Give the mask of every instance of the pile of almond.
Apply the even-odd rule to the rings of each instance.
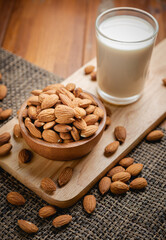
[[[65,86],[61,84],[56,84],[50,85],[46,87],[42,90],[36,90],[32,91],[33,96],[30,97],[27,102],[27,106],[24,111],[22,116],[24,119],[25,126],[33,137],[38,138],[51,143],[67,143],[80,140],[91,136],[96,133],[101,120],[104,116],[104,112],[102,108],[98,107],[98,105],[94,98],[89,94],[85,92],[80,88],[76,88],[75,83],[70,83]]]

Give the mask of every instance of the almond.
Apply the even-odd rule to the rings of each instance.
[[[42,218],[46,218],[51,216],[55,214],[56,212],[56,208],[53,206],[48,206],[50,205],[42,207],[39,211],[39,216]]]
[[[45,109],[40,112],[38,116],[38,120],[42,122],[50,122],[54,120],[55,120],[55,118],[54,109],[52,108],[47,108],[49,109]]]
[[[28,109],[26,107],[22,112],[22,117],[25,118],[28,116]]]
[[[29,117],[27,117],[24,122],[24,123],[27,128],[27,124],[32,121],[31,120]]]
[[[83,92],[82,88],[76,88],[73,92],[76,98],[79,97],[80,93]]]
[[[91,73],[91,79],[92,81],[96,81],[97,77],[96,75],[96,71],[95,71]]]
[[[11,137],[10,133],[6,132],[4,132],[4,133],[0,135],[0,145],[2,145],[9,142],[9,141]]]
[[[28,110],[27,111],[28,115],[31,119],[36,120],[37,118],[37,108],[34,106],[29,106]]]
[[[119,146],[119,141],[115,141],[106,146],[105,150],[105,154],[107,154],[111,155],[116,152]]]
[[[73,122],[73,124],[77,129],[84,130],[87,128],[87,125],[84,119],[77,119],[77,120]]]
[[[151,141],[151,142],[161,140],[161,139],[164,135],[164,133],[160,130],[155,130],[151,132],[147,135],[146,140]]]
[[[66,89],[69,91],[74,91],[74,90],[76,87],[77,86],[73,83],[69,83],[66,85]]]
[[[7,194],[7,201],[13,205],[17,205],[18,206],[26,204],[25,203],[25,199],[20,193],[16,192],[11,192]]]
[[[64,119],[65,122],[65,119],[69,119],[74,118],[75,114],[75,113],[74,109],[68,106],[64,105],[58,105],[55,109],[55,116],[60,119]]]
[[[59,83],[55,83],[57,84],[53,84],[46,86],[43,90],[43,92],[45,92],[49,90],[53,90],[51,89],[56,90],[60,88],[64,87],[64,85]]]
[[[41,187],[46,193],[51,194],[55,191],[56,191],[56,185],[50,178],[46,177],[47,178],[43,178],[41,182]]]
[[[61,88],[60,90],[60,94],[61,93],[67,96],[70,100],[74,100],[75,98],[74,94],[69,91],[65,88]]]
[[[87,126],[92,125],[93,125],[98,121],[99,117],[97,115],[93,114],[91,114],[87,115],[84,119],[85,123],[86,121]]]
[[[162,78],[163,85],[166,86],[166,78],[164,78],[163,80]]]
[[[8,143],[3,144],[5,145],[0,146],[0,156],[4,156],[8,154],[11,150],[12,148],[12,144]]]
[[[78,107],[79,103],[81,103],[82,100],[81,99],[76,97],[72,102],[73,104],[74,109],[76,107]]]
[[[136,176],[141,172],[143,168],[143,164],[137,163],[135,164],[133,164],[129,166],[126,170],[126,172],[129,172],[132,176]]]
[[[89,105],[85,110],[87,114],[89,114],[93,113],[96,107],[97,106],[91,105]]]
[[[130,177],[131,179],[131,174],[127,172],[121,172],[117,173],[112,176],[112,180],[113,182],[118,181],[125,182],[129,181]]]
[[[141,178],[137,178],[133,180],[130,184],[130,188],[133,189],[139,190],[145,188],[147,186],[147,182],[145,178],[139,177]]]
[[[120,181],[116,181],[112,183],[111,184],[110,189],[113,194],[121,194],[126,193],[129,189],[128,185],[127,185],[124,183]]]
[[[114,131],[115,138],[122,143],[125,141],[126,137],[126,129],[125,128],[121,126],[117,126]]]
[[[46,93],[42,93],[38,96],[38,100],[41,104],[42,102],[48,95]]]
[[[37,89],[32,91],[31,90],[31,94],[36,95],[34,96],[39,96],[42,92],[42,90]]]
[[[19,153],[18,158],[19,156],[19,162],[22,163],[27,163],[31,161],[33,155],[31,151],[27,149],[22,149]]]
[[[52,143],[56,143],[61,142],[61,139],[58,134],[54,131],[49,129],[50,130],[45,130],[42,132],[42,136],[45,141]]]
[[[59,97],[63,104],[69,106],[70,107],[74,107],[74,106],[70,98],[67,96],[63,94],[59,94]]]
[[[19,124],[15,124],[13,129],[13,133],[15,138],[21,138],[22,136],[20,126]]]
[[[98,116],[98,119],[102,119],[104,116],[104,110],[102,108],[98,107],[96,107],[94,111],[94,114]]]
[[[86,116],[86,112],[85,109],[79,107],[75,107],[74,109],[75,113],[75,117],[79,119],[80,119]]]
[[[53,128],[56,123],[55,121],[50,121],[52,122],[47,122],[43,127],[44,130],[47,130],[52,128],[52,126]]]
[[[86,195],[83,200],[83,206],[85,211],[90,214],[95,210],[96,206],[96,199],[94,195]]]
[[[62,133],[61,131],[60,136],[60,138],[64,140],[68,140],[72,138],[73,137],[69,134],[71,133]]]
[[[29,96],[28,103],[32,103],[31,104],[36,106],[39,105],[40,105],[39,99],[38,96],[31,96],[30,98]]]
[[[0,120],[4,121],[5,120],[9,118],[12,114],[12,109],[5,109],[7,110],[3,110],[0,114]]]
[[[48,95],[48,96],[44,98],[41,104],[41,109],[45,109],[50,108],[56,104],[59,98],[58,97],[56,94],[51,94],[53,95]]]
[[[32,234],[30,233],[36,233],[38,231],[38,227],[34,224],[28,221],[24,220],[20,219],[22,220],[18,220],[18,225],[24,232]]]
[[[83,99],[79,102],[78,106],[83,108],[87,108],[92,102],[91,100],[87,99]]]
[[[58,118],[54,121],[56,121],[56,123],[61,124],[70,124],[76,120],[74,118],[70,118],[64,117],[62,114],[62,116]]]
[[[81,131],[81,137],[82,137],[86,138],[91,136],[96,133],[97,129],[98,131],[98,126],[92,125],[90,125],[86,127],[86,129]]]
[[[64,168],[62,172],[60,174],[57,181],[58,181],[59,186],[61,187],[65,185],[69,182],[71,178],[73,173],[73,169],[71,167],[68,167]]]
[[[111,119],[108,115],[106,118],[106,126],[105,128],[106,130],[111,123]]]
[[[40,120],[35,120],[34,124],[36,128],[37,126],[39,128],[41,127],[46,124],[43,122],[38,121]]]
[[[104,177],[100,180],[99,185],[99,190],[102,195],[109,191],[111,183],[111,179],[108,177]]]
[[[58,124],[54,126],[54,129],[55,131],[64,133],[68,132],[72,130],[72,127],[68,125],[62,124]]]
[[[107,174],[108,177],[111,177],[115,174],[121,172],[125,172],[125,169],[121,166],[117,166],[115,167],[110,170],[109,171]]]
[[[95,100],[92,96],[92,95],[89,94],[85,92],[81,92],[79,96],[79,98],[84,99],[89,99],[93,105],[98,106],[97,102]]]
[[[72,221],[72,216],[70,215],[61,215],[57,217],[53,220],[53,226],[56,228],[58,228],[68,224]]]
[[[86,66],[84,70],[85,74],[90,74],[92,71],[93,73],[93,71],[95,67],[93,65],[90,65]]]
[[[37,138],[42,138],[42,136],[40,130],[36,128],[34,124],[30,122],[27,122],[26,126],[32,135]]]
[[[127,168],[128,167],[133,164],[134,160],[133,158],[129,157],[125,158],[124,158],[119,161],[119,165],[120,165]]]
[[[56,94],[56,90],[54,89],[50,90],[49,90],[45,92],[44,93],[48,95]]]
[[[2,100],[6,97],[7,93],[7,87],[5,85],[1,84],[0,85],[0,100]]]
[[[80,136],[78,131],[74,126],[71,131],[71,134],[73,138],[75,141],[79,141],[80,140]]]

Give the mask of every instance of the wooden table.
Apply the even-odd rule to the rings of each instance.
[[[166,37],[166,0],[69,0],[0,0],[0,43],[2,47],[24,58],[29,61],[38,65],[65,78],[75,71],[88,61],[95,57],[95,20],[97,15],[101,12],[109,8],[123,6],[127,6],[139,8],[147,11],[155,17],[159,23],[159,28],[160,28],[157,40],[157,43]]]

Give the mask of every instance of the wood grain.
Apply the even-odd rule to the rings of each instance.
[[[80,159],[66,162],[54,161],[48,160],[35,154],[32,162],[23,166],[18,165],[18,152],[24,147],[28,148],[23,140],[16,140],[12,137],[11,142],[13,146],[12,153],[0,160],[0,166],[33,191],[50,204],[54,204],[60,207],[67,207],[73,205],[78,200],[112,167],[138,144],[146,134],[161,122],[166,116],[166,110],[165,106],[166,98],[166,88],[162,85],[161,78],[166,75],[166,69],[165,67],[166,57],[165,53],[166,49],[166,40],[164,40],[156,47],[153,53],[150,69],[149,79],[147,80],[144,93],[139,101],[131,105],[120,107],[110,106],[112,113],[112,124],[104,133],[102,138],[92,151],[92,152],[85,157]],[[74,169],[72,179],[67,185],[62,188],[57,188],[56,192],[52,195],[48,195],[41,190],[40,185],[42,178],[49,177],[56,182],[59,175],[63,168],[69,166],[70,166]],[[108,158],[104,156],[103,152],[106,145],[114,140],[113,131],[116,125],[121,125],[125,127],[127,131],[127,138],[124,144],[121,145],[115,154]],[[84,66],[64,81],[64,83],[73,82],[94,94],[96,94],[96,82],[90,81],[90,76],[84,75]],[[16,117],[1,128],[0,131],[3,132],[7,131],[12,134],[14,124],[17,122]],[[96,60],[94,58],[89,64],[95,64]]]

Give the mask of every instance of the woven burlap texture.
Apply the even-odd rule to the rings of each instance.
[[[95,195],[97,200],[97,206],[95,212],[89,216],[83,209],[81,200],[71,208],[65,209],[57,209],[56,217],[61,214],[71,214],[73,218],[72,222],[67,226],[60,229],[55,229],[52,225],[53,216],[44,220],[39,218],[38,211],[42,206],[47,205],[45,202],[3,170],[0,168],[0,239],[5,240],[19,240],[31,239],[35,240],[70,239],[80,240],[84,239],[99,240],[97,239],[126,240],[138,240],[147,239],[145,240],[155,239],[164,240],[166,235],[165,214],[165,203],[166,197],[165,193],[166,157],[166,136],[160,142],[154,143],[149,143],[144,140],[128,155],[134,158],[136,162],[144,163],[144,168],[140,176],[145,177],[148,182],[147,189],[139,192],[131,191],[122,196],[114,196],[109,192],[106,196],[101,196],[98,190],[98,185],[94,186],[89,193]],[[29,96],[29,92],[33,89],[41,88],[49,84],[62,81],[62,79],[6,51],[2,49],[0,51],[0,71],[3,77],[2,81],[8,88],[8,93],[6,98],[0,104],[4,109],[11,107],[13,110],[13,115],[10,119],[15,116],[17,111],[26,98]],[[34,235],[30,236],[18,228],[17,223],[17,219],[23,219],[31,221],[39,227],[39,231]],[[17,191],[25,197],[27,203],[22,207],[16,207],[6,202],[6,195],[11,191]],[[0,126],[6,123],[4,121]]]

